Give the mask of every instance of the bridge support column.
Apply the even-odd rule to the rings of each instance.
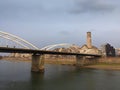
[[[32,72],[36,72],[43,73],[44,71],[44,54],[40,54],[40,55],[35,54],[33,55],[32,56],[32,65],[31,70]]]
[[[76,55],[76,65],[77,67],[81,67],[84,66],[85,62],[85,58],[86,60],[85,56]]]

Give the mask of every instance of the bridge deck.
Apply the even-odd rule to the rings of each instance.
[[[50,51],[38,50],[28,49],[16,48],[2,47],[0,47],[0,52],[7,53],[23,53],[36,54],[48,54],[61,55],[75,55],[88,56],[92,56],[101,57],[101,55],[93,54],[87,54],[77,53],[63,52]]]

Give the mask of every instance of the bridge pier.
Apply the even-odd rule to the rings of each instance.
[[[88,56],[84,56],[76,55],[76,66],[78,67],[82,67],[82,66],[95,64],[99,62],[100,57]]]
[[[76,56],[76,65],[77,67],[81,67],[84,66],[86,58],[85,56],[77,55]]]
[[[43,73],[44,71],[44,54],[36,55],[38,54],[33,54],[32,57],[32,64],[31,71],[34,72]]]

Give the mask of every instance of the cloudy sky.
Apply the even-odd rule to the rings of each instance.
[[[100,45],[105,43],[109,43],[116,47],[120,47],[120,0],[0,0],[0,30],[14,34],[26,40],[35,44],[36,46],[41,47],[52,44],[61,43],[70,43],[80,45],[80,46],[86,43],[86,32],[91,30],[92,34],[92,40],[94,45],[99,47]]]

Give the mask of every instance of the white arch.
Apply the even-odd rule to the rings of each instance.
[[[61,44],[57,44],[45,46],[46,47],[41,48],[41,50],[49,50],[55,48],[53,47],[64,46],[62,47],[69,46],[73,46],[73,44],[63,43]]]
[[[6,32],[0,31],[0,37],[10,40],[16,43],[25,48],[29,48],[32,47],[34,49],[40,49],[29,42],[19,37],[12,34]]]

